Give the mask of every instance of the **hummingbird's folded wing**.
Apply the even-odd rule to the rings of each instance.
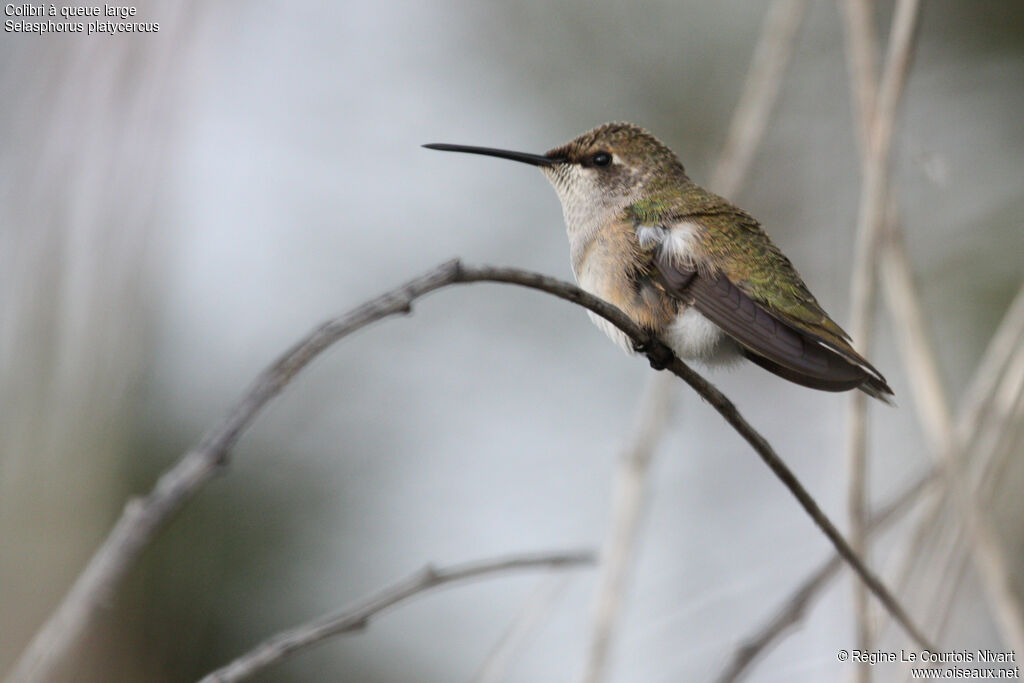
[[[885,401],[892,392],[882,375],[849,344],[849,336],[822,309],[786,256],[771,241],[754,218],[722,198],[690,182],[677,190],[653,195],[630,206],[637,230],[637,241],[641,250],[652,254],[654,266],[667,291],[688,302],[738,342],[752,361],[791,381],[823,390],[841,391],[857,387]]]
[[[740,344],[748,358],[769,371],[795,383],[821,390],[844,391],[860,387],[870,394],[884,400],[891,391],[879,373],[851,349],[847,351],[774,315],[747,295],[721,272],[703,272],[674,258],[666,248],[655,253],[655,264],[665,286],[671,293],[691,302],[694,307]]]

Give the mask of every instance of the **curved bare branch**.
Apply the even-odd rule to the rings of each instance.
[[[537,273],[511,268],[465,266],[453,259],[315,329],[264,370],[227,415],[204,435],[199,444],[162,475],[149,495],[128,502],[122,515],[53,614],[34,637],[10,676],[11,681],[44,681],[80,639],[102,605],[108,601],[144,548],[152,541],[167,522],[226,464],[232,448],[263,407],[283,390],[298,373],[327,348],[353,332],[391,315],[410,312],[414,300],[449,285],[477,282],[501,282],[539,290],[578,305],[602,317],[625,333],[656,369],[667,369],[690,385],[747,441],[790,492],[877,598],[920,646],[934,649],[887,588],[853,550],[806,489],[761,434],[749,424],[729,398],[678,358],[665,345],[649,336],[621,310],[569,283]]]
[[[399,603],[445,585],[472,580],[510,571],[541,568],[554,569],[570,568],[595,562],[592,552],[540,554],[506,557],[463,564],[439,569],[430,566],[378,592],[347,609],[308,622],[274,635],[225,666],[205,676],[199,683],[232,683],[243,680],[299,651],[319,643],[331,637],[364,629],[371,619]]]

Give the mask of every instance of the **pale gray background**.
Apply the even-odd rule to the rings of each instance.
[[[606,120],[628,120],[647,127],[676,149],[694,180],[707,182],[743,80],[766,2],[432,2],[147,4],[138,17],[165,25],[155,36],[37,37],[0,33],[0,406],[0,615],[0,668],[5,668],[75,575],[130,493],[145,490],[273,357],[314,324],[453,256],[571,277],[558,199],[538,172],[521,165],[421,150],[424,142],[445,141],[542,151]],[[363,331],[313,364],[242,438],[229,473],[202,493],[153,548],[110,610],[77,674],[90,680],[180,680],[193,678],[276,630],[344,604],[421,566],[513,552],[600,545],[608,522],[611,476],[649,369],[612,346],[575,307],[526,290],[480,284],[434,294],[405,317]],[[898,197],[949,388],[956,396],[1021,277],[1024,17],[1020,3],[965,1],[927,4],[896,145]],[[613,663],[614,681],[703,680],[719,670],[738,643],[830,549],[826,541],[746,445],[688,391],[657,458],[638,565]],[[836,319],[845,322],[859,180],[836,4],[812,1],[762,149],[738,202],[759,217]],[[381,618],[365,633],[336,640],[270,671],[259,680],[458,681],[470,677],[540,579],[533,575],[502,578],[433,595]],[[712,375],[839,521],[844,517],[843,397],[801,389],[747,366]],[[834,652],[853,645],[847,581],[816,606],[805,625],[755,670],[752,681],[835,680],[848,672]],[[927,463],[887,323],[874,362],[890,379],[902,407],[873,409],[872,498],[882,500]],[[595,571],[580,570],[512,672],[514,681],[569,681],[581,668]],[[997,645],[992,634],[967,622],[962,646]]]

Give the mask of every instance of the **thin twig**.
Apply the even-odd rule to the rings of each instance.
[[[868,5],[846,12],[850,64],[854,64],[851,81],[855,102],[859,108],[858,127],[864,139],[863,184],[858,211],[857,236],[851,286],[851,312],[850,333],[863,354],[870,355],[872,345],[875,301],[875,260],[876,246],[885,216],[891,159],[891,146],[897,108],[900,102],[911,60],[918,15],[918,0],[899,0],[894,11],[888,51],[878,90],[872,91],[868,59],[874,54],[873,33],[870,28],[871,10]],[[850,398],[847,437],[847,457],[849,472],[848,507],[851,539],[854,550],[866,557],[867,405],[865,395],[858,393]],[[859,648],[872,649],[867,594],[858,583],[854,589],[855,611]],[[859,667],[861,681],[869,680],[869,668]]]
[[[1006,470],[1016,462],[1017,446],[1021,441],[1021,437],[1024,432],[1024,383],[1019,376],[1016,380],[1016,388],[1008,387],[1007,394],[1016,392],[1012,407],[992,429],[999,436],[992,441],[992,454],[986,460],[979,487],[982,496],[996,496],[999,483],[1005,482]],[[956,561],[957,567],[953,569],[954,577],[943,600],[938,601],[941,611],[936,623],[936,634],[941,637],[948,625],[952,613],[953,599],[965,577],[970,557],[969,553],[962,553]],[[1019,349],[1018,358],[1024,358],[1024,349]],[[990,441],[982,437],[980,441]]]
[[[926,324],[920,296],[914,281],[902,231],[891,221],[879,249],[880,271],[887,307],[890,312],[903,366],[906,370],[920,424],[931,453],[941,453],[954,439],[954,426],[948,396],[942,382],[934,346]]]
[[[874,0],[839,0],[845,34],[845,52],[852,96],[851,101],[855,128],[860,148],[866,150],[871,136],[871,117],[875,109],[878,42],[874,26]]]
[[[579,305],[608,320],[626,334],[656,369],[668,369],[696,391],[747,441],[792,494],[876,596],[918,644],[926,648],[929,643],[890,592],[858,556],[773,448],[741,415],[734,404],[713,385],[673,355],[668,347],[647,335],[621,310],[566,282],[532,272],[510,268],[464,266],[454,259],[314,330],[264,371],[230,412],[202,438],[200,444],[160,477],[149,495],[131,502],[56,610],[34,638],[12,672],[11,681],[40,681],[67,656],[143,550],[170,518],[226,464],[231,449],[262,408],[286,386],[294,376],[329,346],[351,333],[390,315],[410,312],[414,300],[440,288],[456,284],[485,281],[512,284],[539,290]]]
[[[646,419],[623,455],[613,485],[615,492],[611,523],[604,553],[596,596],[589,648],[582,680],[591,683],[604,679],[612,643],[613,631],[619,618],[630,567],[636,553],[635,548],[641,509],[645,502],[651,461],[657,445],[665,431],[666,419]],[[739,192],[762,140],[781,85],[806,8],[806,0],[774,0],[764,17],[759,39],[753,51],[746,78],[709,185],[711,190],[724,196],[732,196]],[[668,375],[657,374],[648,384],[639,402],[641,416],[649,415],[666,416],[671,412],[677,387]]]
[[[905,356],[912,379],[921,384],[924,395],[918,402],[923,422],[930,423],[934,436],[930,441],[944,470],[944,481],[948,496],[963,525],[962,531],[986,599],[986,603],[1006,644],[1017,651],[1024,649],[1024,608],[1012,587],[1010,564],[990,516],[980,503],[981,498],[972,486],[964,458],[970,452],[975,464],[983,464],[995,451],[972,437],[971,446],[960,438],[979,435],[976,427],[955,428],[933,368],[926,367],[930,362],[930,346],[923,332],[924,323],[899,233],[891,231],[882,250],[882,269],[891,311],[898,322],[897,331],[906,350]],[[978,404],[973,398],[965,404],[971,407],[957,423],[981,425],[980,418],[1006,425],[1002,411],[987,410],[980,412],[975,408]],[[1007,389],[990,392],[991,401],[997,401],[1004,392],[1016,392],[1014,366],[1011,361],[998,376]],[[960,534],[943,531],[939,536],[947,546],[956,546]],[[1011,329],[1016,320],[1016,306],[1012,306],[1005,317],[1003,329]],[[984,432],[990,440],[997,438],[1000,431],[989,429]],[[922,524],[933,524],[934,510],[923,518]],[[957,573],[953,565],[960,561],[953,557],[945,571]],[[987,366],[978,370],[979,384],[983,383]],[[1000,337],[993,337],[993,346],[998,352],[1002,341]],[[908,552],[913,559],[921,556],[911,548]],[[928,346],[928,353],[920,352]]]
[[[964,451],[975,451],[991,432],[1003,430],[1000,425],[983,419],[991,412],[989,408],[1010,394],[1005,378],[1013,372],[1007,372],[1024,352],[1020,345],[1024,337],[1024,286],[1009,307],[983,354],[973,374],[956,422],[958,437],[957,442],[965,444]],[[808,603],[816,597],[836,574],[830,569],[831,563],[839,563],[839,555],[834,555],[826,564],[806,578],[802,584],[757,633],[749,637],[718,680],[723,681],[739,680],[741,674],[765,651],[802,618]],[[905,505],[892,513],[893,519],[910,509],[909,504],[931,494],[935,505],[941,500],[937,485],[940,479],[936,465],[924,479],[907,488],[895,497],[892,504]],[[889,519],[888,506],[873,518],[869,526],[869,535],[879,528],[875,525]],[[932,513],[924,512],[923,518],[930,518]],[[822,581],[818,578],[821,573],[827,574]],[[1018,390],[1024,390],[1024,384]]]
[[[939,461],[944,467],[944,485],[965,529],[949,529],[948,517],[940,516],[943,497],[934,498],[923,514],[914,541],[905,545],[905,572],[923,563],[935,568],[937,562],[927,559],[921,548],[922,538],[933,537],[947,546],[956,545],[956,539],[965,540],[988,606],[1005,641],[1018,650],[1021,637],[1020,602],[1009,583],[1008,562],[988,515],[981,507],[980,501],[987,498],[985,478],[970,476],[968,468],[989,470],[999,453],[997,444],[1005,430],[1012,429],[1012,408],[1015,398],[1024,387],[1024,352],[1018,347],[1024,335],[1024,287],[1008,309],[989,343],[966,391],[950,438],[939,450]],[[924,592],[930,605],[935,595]],[[971,454],[971,462],[964,462],[967,454]]]
[[[1016,392],[1011,409],[1006,414],[997,416],[997,421],[988,423],[988,431],[999,436],[993,440],[986,435],[978,435],[976,440],[979,446],[970,451],[983,450],[979,458],[985,461],[979,478],[978,487],[981,497],[991,497],[997,495],[999,483],[1003,482],[1007,470],[1014,462],[1017,451],[1014,447],[1024,433],[1024,381],[1010,379],[1009,383],[1015,383],[1016,387],[1007,387],[1003,394]],[[931,566],[945,566],[943,579],[933,591],[922,593],[928,597],[929,606],[936,611],[936,616],[927,621],[935,624],[936,638],[941,640],[949,624],[957,596],[971,566],[971,553],[955,549],[965,544],[964,530],[961,525],[952,532],[944,528],[943,535],[952,547],[949,558],[944,562],[930,561]],[[1018,356],[1024,358],[1024,349],[1020,349]],[[908,681],[911,673],[907,668],[906,674]],[[991,444],[991,454],[985,450]]]
[[[846,40],[846,51],[856,132],[862,151],[862,166],[868,151],[872,134],[872,117],[875,110],[876,86],[877,39],[873,22],[874,9],[871,0],[841,0]],[[866,505],[867,455],[866,451],[867,417],[867,402],[862,398],[853,397],[849,406],[847,433],[847,465],[848,475],[847,512],[850,523],[850,537],[853,548],[862,556],[867,557]],[[874,305],[873,294],[867,290],[873,277],[871,258],[855,260],[851,288],[852,330],[854,338],[862,345],[862,353],[870,354],[871,318],[865,316]],[[853,603],[857,648],[867,651],[871,649],[872,643],[867,592],[861,582],[855,582],[853,588]],[[871,680],[868,666],[858,666],[855,673],[861,683]]]
[[[754,662],[787,631],[801,621],[814,599],[838,573],[844,564],[838,554],[835,554],[807,576],[757,632],[750,636],[736,650],[730,663],[715,680],[719,683],[733,683],[740,680]],[[930,489],[936,478],[936,471],[933,469],[907,486],[872,516],[867,526],[869,535],[880,533],[910,510],[920,498],[922,493]]]
[[[854,569],[870,590],[890,614],[903,625],[908,635],[920,645],[929,641],[916,626],[884,585],[853,550],[791,471],[757,432],[753,430],[739,414],[732,403],[722,395],[723,402],[720,406],[698,387],[702,385],[717,392],[705,379],[693,373],[698,384],[691,383],[687,377],[683,377],[684,370],[694,372],[675,358],[667,368],[681,377],[704,397],[751,445],[765,463],[790,491],[835,547],[838,552]],[[921,645],[927,649],[934,649],[932,645]]]
[[[485,659],[476,675],[471,679],[471,683],[496,683],[506,679],[511,668],[525,645],[548,618],[557,600],[562,594],[568,584],[568,576],[550,576],[538,586],[519,612],[513,621]]]
[[[1024,609],[1013,586],[1013,578],[1003,544],[987,512],[980,504],[977,495],[966,487],[962,458],[954,450],[948,449],[943,452],[948,481],[947,489],[964,525],[966,539],[970,546],[972,559],[986,598],[987,605],[1006,645],[1017,652],[1024,652]],[[1024,385],[1024,353],[1020,353],[1017,365],[1011,364],[1006,384]],[[1012,402],[1017,390],[1012,387],[1006,390],[1010,396],[1002,401],[1000,415],[1012,415]]]
[[[329,346],[354,331],[384,317],[409,310],[412,299],[451,282],[459,267],[455,260],[439,267],[399,288],[315,329],[259,375],[235,406],[203,436],[198,445],[188,452],[171,468],[162,474],[149,494],[129,501],[116,524],[80,574],[62,601],[34,637],[10,674],[10,681],[24,682],[50,680],[53,672],[81,639],[101,608],[109,602],[130,568],[163,527],[227,462],[229,452],[263,407],[283,389],[299,371]]]
[[[657,437],[664,429],[670,415],[670,404],[665,395],[673,388],[655,378],[651,379],[653,390],[645,394],[647,401],[639,407],[638,426],[630,448],[622,454],[614,482],[614,497],[611,528],[602,554],[601,571],[596,597],[589,650],[582,680],[590,683],[603,679],[614,630],[618,622],[629,571],[632,565],[649,482],[648,473]]]
[[[975,432],[980,428],[998,384],[1014,353],[1024,341],[1024,285],[1022,285],[1009,307],[987,346],[967,388],[961,400],[960,416],[956,424],[957,441],[966,443],[973,440]]]
[[[943,578],[917,590],[922,596],[926,596],[927,604],[926,610],[929,614],[929,623],[937,624],[936,630],[937,638],[941,638],[945,618],[952,613],[952,609],[955,604],[958,585],[966,576],[970,563],[970,556],[966,553],[958,552],[958,547],[963,535],[963,528],[955,523],[944,527],[937,524],[933,525],[936,541],[940,539],[942,534],[950,534],[952,541],[947,546],[948,555],[938,564],[943,567]],[[908,662],[904,662],[901,667],[903,679],[909,682],[917,678],[913,676],[912,665]]]
[[[945,484],[950,498],[963,526],[952,530],[945,528],[933,532],[946,547],[947,560],[926,562],[929,567],[945,567],[945,576],[962,576],[958,549],[961,541],[965,541],[986,597],[986,603],[1007,645],[1015,649],[1024,648],[1024,626],[1021,603],[1013,590],[1004,548],[989,517],[980,504],[981,495],[974,492],[964,462],[964,454],[971,453],[974,464],[986,462],[993,452],[977,439],[972,439],[973,446],[967,447],[961,438],[978,436],[975,429],[956,429],[949,415],[949,408],[933,369],[928,367],[934,357],[927,337],[923,335],[924,323],[899,231],[890,231],[881,252],[882,273],[890,309],[897,324],[897,335],[905,349],[904,357],[912,382],[921,384],[916,403],[927,435],[931,434],[932,452],[937,453],[945,471]],[[923,529],[939,524],[936,514],[937,501],[930,512],[922,518]],[[907,550],[908,567],[922,558],[922,553],[912,543]],[[980,412],[963,411],[968,423],[979,424]],[[1014,322],[1014,310],[1012,306],[1005,319],[1008,324]],[[932,604],[936,591],[922,591]],[[987,430],[986,434],[993,438],[999,431]],[[984,368],[979,368],[977,378],[984,378]],[[992,421],[994,411],[985,411],[987,418]],[[978,405],[972,398],[966,405]],[[948,579],[944,578],[941,585],[948,585]],[[993,397],[999,392],[989,392]]]
[[[727,136],[709,185],[711,190],[724,196],[731,196],[737,193],[748,173],[750,165],[760,144],[772,110],[805,12],[806,0],[775,0],[769,7],[763,21],[760,37],[754,49],[741,95],[734,111]]]
[[[946,534],[960,533],[958,529],[952,527],[952,517],[945,502],[945,495],[941,485],[937,485],[924,503],[922,513],[916,526],[898,547],[902,554],[894,562],[895,569],[890,580],[897,586],[897,590],[909,600],[915,595],[923,597],[926,601],[926,608],[932,604],[932,596],[920,588],[921,581],[914,580],[920,568],[924,565],[931,565],[930,558]],[[877,621],[880,638],[883,628],[889,624],[883,619]]]
[[[443,568],[427,567],[342,611],[327,615],[275,634],[228,664],[206,675],[199,683],[231,683],[248,678],[260,671],[328,638],[366,628],[371,619],[400,603],[429,591],[446,585],[511,571],[530,569],[563,569],[593,563],[593,554],[588,552],[572,552],[516,556],[480,561]]]
[[[908,600],[916,596],[921,611],[929,616],[928,625],[934,625],[935,606],[940,598],[940,586],[943,582],[940,576],[954,558],[960,555],[958,546],[964,535],[963,525],[949,506],[945,504],[945,498],[941,493],[928,500],[928,506],[918,523],[901,559],[896,585],[902,586]],[[878,622],[880,631],[890,623],[883,616]]]
[[[962,553],[955,560],[955,567],[953,571],[953,577],[948,591],[942,593],[936,602],[940,607],[940,613],[936,623],[936,633],[938,638],[942,638],[947,628],[956,603],[955,599],[959,592],[959,587],[965,579],[971,566],[969,554]],[[906,681],[917,680],[912,671],[906,671]]]
[[[851,566],[885,608],[917,644],[928,649],[934,648],[891,593],[855,552],[792,471],[759,432],[754,429],[739,412],[734,403],[703,377],[679,359],[660,341],[650,338],[621,311],[572,285],[544,276],[514,269],[457,267],[458,273],[457,282],[490,281],[511,283],[538,289],[579,304],[605,318],[629,336],[636,348],[642,351],[655,369],[666,369],[682,379],[713,407],[755,451],[800,504],[841,555]]]

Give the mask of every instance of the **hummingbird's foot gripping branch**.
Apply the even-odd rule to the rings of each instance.
[[[636,340],[632,341],[632,347],[635,353],[646,356],[653,370],[662,371],[668,368],[675,357],[670,348],[665,344],[650,336],[646,336],[641,340]]]

